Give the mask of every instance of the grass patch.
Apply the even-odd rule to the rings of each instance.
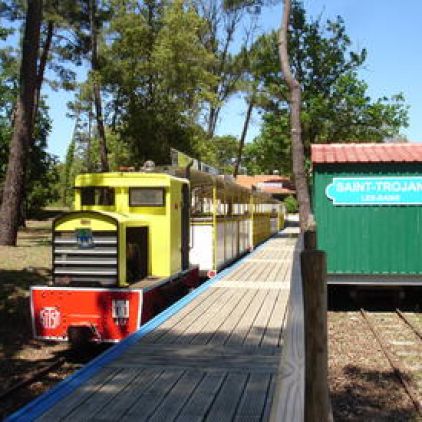
[[[51,275],[51,230],[52,220],[47,220],[27,220],[27,227],[19,231],[17,245],[16,247],[0,246],[0,356],[9,356],[17,351],[24,344],[32,339],[29,303],[29,286],[46,284],[49,280]]]
[[[31,220],[27,222],[27,227],[21,230],[18,234],[17,247],[4,246],[0,246],[0,283],[9,282],[9,278],[8,271],[15,271],[19,272],[26,271],[30,272],[34,269],[41,268],[46,269],[51,268],[51,221],[41,221]],[[5,275],[1,274],[6,271]],[[17,282],[21,281],[18,278]],[[21,275],[26,276],[26,274]]]

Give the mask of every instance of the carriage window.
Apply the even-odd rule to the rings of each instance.
[[[165,193],[164,188],[131,188],[129,194],[129,202],[130,206],[164,206],[165,202]]]
[[[105,187],[84,187],[80,188],[81,194],[81,205],[92,206],[98,205],[103,206],[113,206],[115,202],[115,193],[113,188]]]

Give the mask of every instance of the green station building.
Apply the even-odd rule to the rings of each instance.
[[[413,285],[422,285],[422,144],[399,143],[401,144],[342,144],[312,145],[313,181],[313,207],[317,228],[317,236],[318,248],[327,252],[328,284]]]

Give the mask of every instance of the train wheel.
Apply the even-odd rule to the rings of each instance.
[[[78,327],[68,327],[68,337],[71,348],[75,350],[79,350],[86,349],[90,344],[93,337],[93,333],[91,328],[86,326],[82,326]]]

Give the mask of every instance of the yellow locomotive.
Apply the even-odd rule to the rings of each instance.
[[[52,234],[53,276],[51,286],[36,286],[31,289],[31,303],[34,337],[57,340],[111,342],[121,340],[190,289],[197,286],[202,275],[213,276],[222,268],[279,230],[284,224],[284,207],[267,195],[243,188],[225,176],[216,176],[193,170],[187,174],[184,168],[168,168],[163,172],[125,172],[84,174],[77,176],[75,184],[75,210],[61,215],[54,221]]]

